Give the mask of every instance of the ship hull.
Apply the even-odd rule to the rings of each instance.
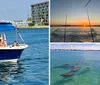
[[[0,47],[0,62],[17,62],[21,55],[24,49],[28,47],[28,45],[21,45],[17,47],[11,47],[11,45],[7,46],[9,47],[2,47],[4,48]]]
[[[0,60],[1,62],[6,61],[10,61],[14,62],[12,61],[16,62],[20,57],[23,51],[23,49],[16,49],[18,50],[14,49],[10,49],[12,50],[8,49],[6,50],[0,50]]]

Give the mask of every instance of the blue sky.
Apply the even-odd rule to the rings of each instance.
[[[60,1],[56,0],[51,0],[51,24],[58,24],[56,25],[60,24],[63,25],[61,24],[65,24],[66,13],[67,15],[67,20],[68,24],[80,24],[85,25],[83,24],[88,24],[88,19],[87,14],[85,6],[84,8],[85,4],[90,0],[59,0]],[[100,6],[100,0],[91,0],[92,1],[88,4],[88,8],[91,21],[92,24],[100,24],[100,8],[99,10]]]
[[[31,16],[31,9],[30,5],[42,2],[47,1],[49,0],[0,0],[1,1],[0,4],[0,20],[23,20],[27,19],[29,13]]]

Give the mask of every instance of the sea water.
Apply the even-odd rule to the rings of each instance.
[[[95,43],[96,42],[100,42],[100,27],[90,27],[92,28],[88,27],[65,27],[67,28],[63,27],[51,27],[50,32],[51,30],[51,42],[92,42],[94,38]],[[92,33],[91,35],[91,31],[92,29]]]
[[[100,51],[75,51],[59,50],[51,50],[51,76],[50,74],[51,85],[100,85]],[[74,73],[72,74],[74,75],[63,77],[64,76],[60,76],[65,73],[69,73],[67,72],[72,72]],[[73,71],[73,68],[74,70],[76,66],[77,68],[77,66],[81,68],[76,71],[73,72]]]
[[[23,51],[23,52],[20,58],[18,63],[1,63],[0,66],[0,85],[48,85],[48,29],[43,28],[39,29],[40,28],[36,29],[19,29],[19,31],[21,34],[26,44],[28,44],[29,47]],[[7,40],[8,44],[12,44],[16,39],[15,35],[16,35],[15,31],[9,31],[5,32],[5,33],[7,37]],[[20,39],[19,40],[20,42]]]

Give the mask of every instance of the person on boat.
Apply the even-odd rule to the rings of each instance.
[[[6,47],[5,41],[2,41],[2,45],[0,46],[5,47]]]
[[[16,46],[17,46],[17,42],[15,40],[13,43],[13,47]]]
[[[4,42],[1,38],[0,40],[0,47],[6,47],[5,40]]]
[[[2,46],[2,40],[0,36],[0,46]]]
[[[0,47],[6,47],[6,41],[4,40],[3,39],[1,34],[0,37]]]
[[[19,42],[18,44],[17,42],[17,46],[20,46]]]
[[[19,45],[16,40],[15,42],[14,40],[13,47],[18,46],[19,46]]]
[[[2,35],[0,33],[0,46],[2,46]]]

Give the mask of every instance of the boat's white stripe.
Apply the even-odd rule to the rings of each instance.
[[[11,59],[7,60],[0,60],[0,64],[2,62],[15,62],[15,63],[19,60],[17,59]]]

